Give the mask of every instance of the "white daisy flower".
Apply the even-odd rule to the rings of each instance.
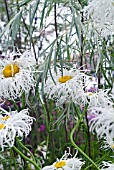
[[[84,73],[77,69],[78,70],[68,70],[64,69],[63,72],[63,77],[60,69],[56,74],[52,69],[52,72],[53,80],[51,76],[49,76],[46,82],[44,87],[44,91],[48,96],[48,98],[56,100],[56,102],[57,106],[61,106],[60,105],[65,103],[74,102],[75,104],[79,104],[78,102],[78,98],[83,95],[84,91],[84,82],[88,76]]]
[[[114,168],[114,163],[108,162],[103,161],[102,163],[102,167],[101,170],[113,170]]]
[[[114,152],[114,133],[112,134],[108,133],[110,134],[106,134],[106,138],[105,136],[103,144],[101,148],[106,149],[104,150],[112,149]]]
[[[93,131],[95,130],[97,134],[98,138],[99,138],[107,137],[109,134],[112,138],[113,140],[114,136],[114,110],[113,106],[112,108],[106,108],[97,107],[93,108],[95,116],[92,120],[91,118],[90,125],[90,131],[94,132]]]
[[[114,0],[91,0],[88,5],[83,9],[85,10],[83,10],[88,19],[91,18],[93,24],[95,29],[100,33],[101,33],[101,36],[105,37],[112,34],[113,32],[114,34]]]
[[[81,101],[85,107],[85,104],[88,104],[88,107],[106,107],[104,108],[108,107],[106,108],[112,107],[113,103],[111,99],[108,94],[108,89],[107,91],[101,90],[100,90],[96,92],[91,93],[93,92],[85,92],[82,97],[81,100]]]
[[[77,153],[73,158],[72,155],[69,153],[65,153],[60,160],[58,160],[51,165],[49,166],[47,166],[41,169],[42,170],[80,170],[82,166],[82,165],[85,163],[81,161],[83,160],[76,158]],[[70,156],[72,158],[67,158]]]
[[[108,23],[112,25],[113,23],[114,25],[114,0],[90,0],[88,5],[84,8],[84,12],[87,12],[86,16],[87,14],[88,18],[91,17],[94,22],[99,23],[105,24]]]
[[[28,51],[23,54],[17,53],[18,54],[13,54],[13,53],[8,57],[7,57],[2,60],[0,60],[0,96],[1,98],[10,99],[8,98],[14,99],[21,96],[22,93],[24,92],[28,94],[31,88],[34,88],[35,84],[35,81],[33,77],[32,67],[35,63],[34,57]],[[14,58],[16,55],[20,57],[18,58]]]
[[[2,152],[3,151],[5,147],[12,147],[14,145],[15,139],[16,136],[21,138],[21,140],[24,136],[26,137],[29,133],[31,130],[31,126],[33,122],[33,120],[34,118],[29,116],[29,114],[28,109],[21,110],[20,112],[14,111],[7,112],[7,111],[1,108],[0,107],[1,112],[0,113],[0,148],[2,148]]]
[[[110,40],[112,43],[113,41],[114,29],[114,25],[106,24],[105,25],[101,23],[96,23],[92,21],[91,22],[87,23],[89,22],[85,23],[87,22],[84,23],[87,24],[87,30],[86,31],[87,39],[91,39],[92,37],[92,40],[96,41],[100,38],[102,37],[106,39],[106,40],[109,39],[109,35],[111,37]]]

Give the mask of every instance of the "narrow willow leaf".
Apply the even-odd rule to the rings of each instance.
[[[12,29],[12,26],[11,26],[13,22],[16,22],[17,18],[20,18],[18,17],[23,15],[22,14],[23,9],[22,7],[21,11],[18,12],[9,22],[3,30],[0,35],[0,39],[5,32],[9,33]],[[16,26],[17,26],[17,25],[16,24]]]
[[[28,4],[28,3],[32,1],[33,0],[23,0],[17,4],[19,5],[17,6],[21,7]]]
[[[20,25],[22,14],[22,9],[18,14],[14,21],[13,22],[11,27],[12,33],[12,39],[15,40],[16,35],[18,31]]]
[[[45,0],[42,12],[41,18],[40,21],[41,19],[40,24],[40,28],[42,28],[44,18],[45,10],[46,9],[48,0]]]
[[[32,10],[31,15],[31,20],[30,24],[32,25],[32,23],[35,17],[36,12],[38,8],[38,6],[40,2],[40,0],[37,0]]]

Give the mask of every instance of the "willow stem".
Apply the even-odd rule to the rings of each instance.
[[[34,161],[30,159],[26,156],[19,150],[18,151],[18,147],[17,149],[14,145],[13,148],[23,159],[24,159],[34,165],[34,167],[38,170],[40,170],[40,168],[36,163],[35,161],[34,163]]]
[[[77,146],[74,141],[73,138],[74,133],[77,128],[81,122],[83,117],[85,114],[87,110],[88,106],[88,104],[84,109],[84,110],[81,115],[80,118],[80,119],[76,125],[74,127],[71,132],[70,137],[71,142],[74,147],[86,158],[95,166],[97,170],[100,170],[98,166],[90,159],[92,158],[90,158]]]

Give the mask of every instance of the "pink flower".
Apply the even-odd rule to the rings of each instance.
[[[44,124],[43,124],[41,125],[40,126],[40,132],[46,131],[45,130],[46,128]]]

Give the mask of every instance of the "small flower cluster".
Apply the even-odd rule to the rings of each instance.
[[[88,92],[87,87],[91,81],[92,77],[93,76],[89,76],[80,70],[78,69],[71,69],[69,70],[63,69],[63,75],[60,74],[62,74],[60,70],[58,70],[57,74],[53,69],[51,70],[53,77],[52,79],[52,76],[48,76],[48,78],[45,84],[44,91],[47,94],[48,98],[53,99],[56,101],[57,106],[59,106],[63,104],[71,102],[75,103],[75,105],[79,105],[84,107],[87,103],[89,106],[87,107],[105,107],[112,106],[113,104],[110,97],[108,95],[108,91],[100,90],[98,89],[97,91],[93,92]]]
[[[114,150],[114,140],[113,142],[114,136],[114,132],[113,134],[114,128],[114,124],[113,113],[114,115],[113,103],[112,99],[113,97],[112,95],[108,95],[109,90],[104,90],[98,89],[97,91],[93,92],[89,92],[85,89],[87,89],[87,84],[89,84],[89,80],[93,77],[87,75],[79,70],[77,69],[73,69],[69,70],[63,69],[63,75],[61,75],[61,71],[60,70],[56,73],[55,73],[52,68],[52,72],[53,78],[49,76],[45,84],[45,88],[44,90],[48,97],[51,99],[55,100],[57,104],[57,106],[61,106],[68,103],[72,102],[77,106],[84,108],[87,104],[88,106],[88,112],[94,112],[93,116],[90,121],[90,131],[92,132],[96,131],[98,138],[100,139],[104,138],[105,143],[104,148],[110,147]]]

